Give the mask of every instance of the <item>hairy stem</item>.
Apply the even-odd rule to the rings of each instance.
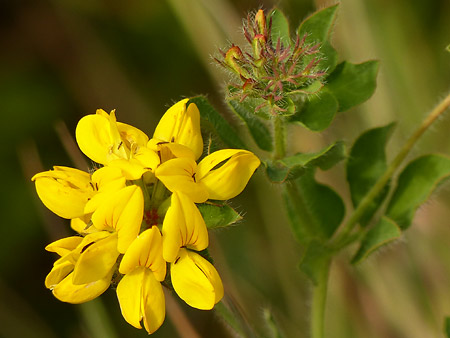
[[[377,197],[406,157],[414,145],[423,134],[430,126],[450,105],[450,94],[448,94],[432,111],[407,141],[381,177],[378,180],[365,196],[344,225],[342,230],[335,239],[334,242],[338,247],[342,246],[342,243],[347,243],[347,238],[361,218],[370,206],[373,200]]]
[[[274,143],[275,141],[274,147],[275,145],[274,153],[273,155],[274,159],[280,159],[286,156],[286,122],[284,118],[280,116],[276,116],[274,119],[274,125],[273,123],[274,131]]]
[[[324,338],[324,327],[325,311],[327,294],[328,284],[329,271],[330,267],[330,261],[328,261],[321,269],[318,274],[318,278],[317,283],[314,287],[312,296],[311,323],[311,338]]]

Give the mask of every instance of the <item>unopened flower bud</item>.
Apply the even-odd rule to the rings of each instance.
[[[266,20],[264,12],[262,9],[260,9],[255,16],[255,23],[258,30],[258,34],[262,35],[266,35],[267,33],[266,24]]]
[[[241,62],[245,61],[245,58],[241,50],[238,46],[232,46],[226,53],[225,57],[225,61],[226,63],[230,68],[232,70],[242,77],[246,79],[250,77],[247,71],[239,65],[238,61],[242,61]]]

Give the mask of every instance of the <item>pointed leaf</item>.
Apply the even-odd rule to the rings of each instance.
[[[318,167],[324,170],[329,169],[341,160],[345,158],[345,145],[343,142],[339,141],[315,153],[301,153],[273,162],[270,161],[266,162],[266,170],[269,180],[275,183],[281,183],[287,180],[292,180],[304,174],[308,167]]]
[[[266,151],[271,151],[273,148],[272,135],[267,127],[254,113],[256,107],[250,106],[245,99],[244,103],[236,100],[229,100],[228,103],[232,110],[248,127],[249,131],[259,148]]]
[[[301,38],[307,33],[306,43],[314,44],[319,43],[321,44],[320,49],[324,57],[320,64],[321,68],[326,69],[330,72],[336,67],[337,61],[337,53],[331,45],[329,41],[336,17],[339,4],[337,4],[323,9],[315,13],[314,13],[303,21],[298,29],[298,34]]]
[[[382,217],[379,221],[374,227],[369,230],[362,240],[361,244],[359,249],[352,260],[353,264],[360,262],[365,259],[371,254],[377,250],[382,246],[387,244],[397,239],[401,236],[401,230],[397,224],[393,221],[387,217]]]
[[[327,128],[331,123],[338,110],[339,105],[335,97],[328,91],[325,89],[319,92],[318,95],[309,96],[307,101],[303,105],[297,113],[290,118],[289,122],[296,122],[313,131],[321,131]]]
[[[313,284],[317,285],[322,278],[323,274],[327,272],[331,254],[328,249],[323,246],[320,242],[316,241],[312,241],[308,246],[303,257],[301,262],[299,266],[300,270],[304,272],[310,279],[313,283]]]
[[[233,224],[241,220],[242,216],[227,204],[215,204],[206,203],[202,204],[198,204],[197,206],[201,213],[206,224],[207,228],[211,229],[221,227],[225,227]]]
[[[299,178],[283,185],[283,195],[288,215],[294,234],[299,242],[305,244],[309,243],[312,239],[327,239],[331,237],[343,219],[345,212],[345,206],[340,196],[331,188],[316,181],[314,177],[314,169],[309,169]]]
[[[198,96],[190,99],[188,103],[195,103],[199,109],[201,118],[201,124],[203,128],[206,124],[213,130],[228,147],[234,148],[245,149],[246,147],[242,141],[233,127],[225,120],[221,114],[219,114],[204,96]]]
[[[364,102],[371,97],[375,90],[376,86],[376,79],[378,71],[378,61],[371,60],[360,64],[353,64],[345,61],[339,64],[327,79],[327,83],[325,87],[329,89],[331,93],[335,96],[339,104],[339,111],[341,112],[349,109]]]
[[[394,124],[392,123],[383,127],[373,128],[361,134],[352,147],[347,163],[347,181],[349,182],[352,201],[354,206],[357,207],[363,198],[376,182],[384,173],[387,167],[385,150],[386,144],[394,128]],[[361,224],[367,224],[386,196],[389,188],[387,186],[374,201],[367,212],[361,219]]]
[[[275,9],[271,12],[270,17],[272,21],[271,32],[271,36],[274,47],[275,45],[276,47],[278,39],[280,39],[281,43],[286,47],[290,45],[291,41],[290,38],[289,25],[288,21],[282,11],[278,9]]]
[[[409,163],[399,176],[396,189],[389,203],[386,214],[404,230],[410,226],[415,212],[418,207],[427,200],[433,190],[449,177],[450,173],[450,158],[444,155],[430,154],[418,158]]]

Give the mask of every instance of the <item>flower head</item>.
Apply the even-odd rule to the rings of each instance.
[[[200,114],[197,106],[186,99],[175,104],[163,116],[150,141],[140,129],[116,121],[115,110],[109,114],[102,110],[82,118],[77,125],[76,138],[81,150],[92,160],[98,163],[97,169],[90,173],[67,167],[59,167],[37,174],[33,177],[39,197],[50,210],[63,217],[71,220],[71,227],[79,234],[50,243],[46,249],[59,255],[44,283],[60,301],[72,303],[82,303],[98,297],[112,284],[117,285],[117,296],[123,316],[128,323],[137,328],[145,327],[148,333],[154,333],[165,319],[165,301],[162,286],[171,287],[190,306],[200,309],[211,309],[223,296],[223,286],[219,274],[212,264],[202,256],[209,243],[208,231],[204,220],[196,204],[212,199],[227,200],[241,193],[261,161],[247,150],[226,149],[207,155],[197,163],[203,152],[203,142],[200,130]],[[165,276],[169,267],[171,276]]]

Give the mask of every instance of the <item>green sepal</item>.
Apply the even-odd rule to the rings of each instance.
[[[399,176],[396,189],[394,192],[387,208],[386,215],[398,224],[403,231],[410,226],[416,210],[419,206],[427,200],[435,188],[441,184],[450,176],[450,158],[446,156],[437,154],[423,155],[409,163]]]
[[[309,96],[303,104],[297,104],[298,110],[289,120],[290,123],[298,123],[310,130],[315,131],[321,131],[327,128],[333,120],[338,110],[339,106],[338,102],[334,96],[325,88],[316,95]]]
[[[395,127],[395,122],[384,126],[371,129],[360,135],[353,145],[346,164],[347,180],[349,184],[353,206],[356,208],[364,197],[377,181],[385,172],[387,168],[387,163],[385,149],[388,141]],[[389,190],[389,186],[387,184],[380,194],[373,200],[366,213],[360,218],[360,225],[366,225],[370,220],[373,215],[383,202]]]
[[[311,168],[306,170],[304,174],[298,178],[282,185],[282,194],[291,226],[296,239],[303,244],[307,244],[314,239],[329,239],[334,233],[340,224],[345,214],[345,206],[340,196],[330,187],[317,182],[314,177],[315,169]]]
[[[254,140],[260,149],[267,151],[272,151],[273,145],[272,135],[268,128],[255,114],[255,107],[248,103],[248,99],[244,100],[246,101],[241,102],[234,100],[230,100],[227,102],[231,109],[246,125],[248,129]]]
[[[359,248],[352,260],[353,264],[359,263],[381,247],[399,238],[402,232],[399,226],[391,219],[385,216],[376,223],[374,227],[367,232],[362,240]]]
[[[207,228],[212,229],[221,227],[225,227],[233,224],[242,220],[242,216],[230,206],[225,204],[202,203],[204,204],[196,204],[206,224]]]
[[[271,37],[273,46],[275,49],[279,38],[285,48],[291,44],[289,25],[289,23],[283,12],[279,9],[276,8],[271,11],[269,18],[272,20],[271,33]]]
[[[189,100],[188,104],[192,103],[196,104],[200,112],[201,120],[201,124],[202,130],[208,130],[212,132],[218,136],[225,145],[231,148],[241,149],[245,149],[247,148],[243,142],[238,135],[235,129],[225,120],[221,114],[214,109],[214,108],[204,96],[196,96]]]
[[[336,98],[339,104],[339,112],[345,111],[368,100],[372,95],[376,88],[376,81],[379,65],[378,61],[372,60],[358,64],[353,64],[345,61],[339,64],[329,76],[327,79],[327,83],[324,88],[327,88]]]
[[[307,277],[311,280],[314,285],[317,285],[324,271],[327,271],[330,260],[331,254],[330,250],[325,247],[321,242],[313,240],[309,243],[299,265],[300,270],[305,273]]]
[[[319,151],[314,153],[301,153],[278,160],[274,161],[268,161],[264,162],[266,169],[266,173],[270,181],[274,183],[281,183],[295,179],[305,173],[308,168],[314,167],[318,167],[324,170],[327,170],[346,157],[345,145],[342,141],[338,141]]]
[[[336,66],[338,57],[336,50],[331,45],[329,41],[331,36],[336,18],[339,4],[331,6],[314,13],[304,20],[300,25],[297,32],[301,39],[305,34],[307,35],[305,43],[312,44],[321,43],[320,50],[324,58],[320,63],[320,67],[329,71],[329,72],[333,71]]]

